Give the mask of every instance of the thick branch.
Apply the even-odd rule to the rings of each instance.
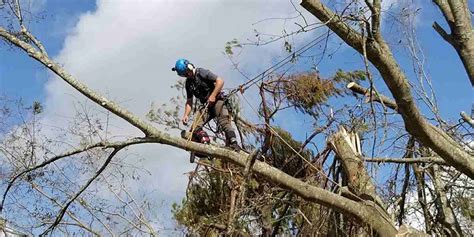
[[[116,115],[122,118],[140,130],[146,135],[162,133],[151,125],[120,106],[114,102],[109,100],[92,90],[69,74],[58,64],[52,61],[47,55],[43,54],[34,48],[34,47],[11,34],[4,28],[0,27],[0,36],[17,46],[21,49],[25,51],[28,55],[44,65],[82,94],[104,108]]]
[[[449,4],[448,4],[447,0],[433,0],[434,3],[439,7],[445,18],[448,22],[454,22],[454,18],[452,12],[451,12]]]
[[[426,184],[424,174],[425,176],[424,169],[420,168],[418,164],[414,164],[412,165],[416,183],[417,191],[418,203],[420,204],[422,211],[424,219],[426,232],[430,234],[432,227],[432,217],[428,207],[426,189]]]
[[[360,43],[357,47],[361,49],[360,41],[362,43],[362,36],[356,31],[349,26],[349,25],[342,21],[341,17],[328,8],[322,3],[318,0],[303,0],[301,3],[302,6],[311,13],[318,18],[321,22],[325,22],[328,27],[344,40],[344,39],[348,39],[350,41]]]
[[[463,236],[462,231],[451,206],[449,205],[448,196],[446,193],[446,185],[441,178],[439,172],[439,168],[436,164],[428,170],[432,178],[436,196],[435,201],[436,206],[438,211],[437,219],[442,226],[444,231],[447,236]]]
[[[47,51],[46,50],[43,44],[32,34],[23,26],[21,32],[27,36],[37,47],[41,52],[41,53],[47,57],[48,57]]]
[[[380,26],[381,6],[381,1],[379,0],[373,0],[373,4],[372,2],[371,4],[369,0],[367,0],[365,1],[371,12],[371,34],[376,38],[374,39],[379,40],[381,37]]]
[[[446,41],[452,45],[454,42],[451,35],[449,34],[435,21],[432,26],[439,35]]]
[[[454,47],[461,59],[470,80],[472,86],[474,86],[474,31],[471,20],[471,12],[469,11],[469,7],[466,0],[433,0],[437,5],[443,14],[451,30],[451,34],[448,35],[435,21],[433,28],[450,44]]]
[[[352,134],[347,133],[345,129],[341,127],[338,132],[330,137],[329,141],[337,155],[343,166],[344,170],[348,177],[348,181],[350,190],[360,197],[364,198],[364,199],[373,201],[384,207],[380,197],[376,193],[376,189],[371,177],[367,172],[361,158],[359,157],[358,138]]]
[[[252,151],[247,158],[247,162],[244,169],[244,182],[241,186],[241,192],[239,204],[242,207],[245,203],[247,188],[248,183],[249,185],[251,174],[252,168],[256,160],[261,154],[261,150],[257,148],[257,150]]]
[[[404,218],[406,213],[405,212],[405,206],[407,194],[408,189],[410,185],[410,166],[409,164],[405,164],[405,175],[403,184],[402,189],[400,194],[398,222],[399,226],[403,225]],[[415,140],[413,137],[410,137],[407,142],[406,149],[404,156],[405,157],[413,158],[414,154]]]
[[[382,39],[375,41],[367,41],[367,56],[371,63],[377,68],[392,94],[398,107],[397,111],[401,114],[406,128],[408,132],[433,150],[451,165],[471,178],[474,178],[474,157],[467,152],[455,141],[447,134],[443,131],[429,123],[422,115],[419,110],[411,93],[411,89],[408,80],[395,59],[388,45]],[[356,50],[363,55],[362,43],[362,39],[360,35],[349,27],[336,16],[335,19],[327,23],[328,27],[350,46]],[[323,22],[335,14],[318,0],[303,0],[301,5],[315,16]],[[474,63],[471,63],[472,68],[474,72]],[[471,45],[474,51],[474,42]]]

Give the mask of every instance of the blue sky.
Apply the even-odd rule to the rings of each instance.
[[[30,22],[28,25],[29,29],[38,37],[52,56],[57,55],[62,48],[65,37],[69,32],[68,30],[75,25],[81,14],[95,9],[95,0],[68,0],[67,2],[59,0],[44,0],[42,1],[33,1],[33,12],[38,20],[38,22]],[[3,46],[1,49],[0,62],[0,93],[13,97],[21,97],[26,102],[39,101],[43,101],[45,96],[44,87],[48,77],[48,73],[41,65],[26,57],[24,53],[18,50],[8,50]],[[24,7],[28,9],[30,5],[25,4]]]
[[[28,25],[44,44],[50,55],[65,65],[66,69],[98,91],[117,100],[125,107],[140,115],[145,115],[152,101],[162,103],[175,94],[173,90],[167,89],[177,78],[169,69],[177,57],[188,57],[199,66],[207,67],[216,71],[226,79],[227,87],[235,86],[243,80],[222,53],[226,41],[236,38],[242,42],[252,36],[254,28],[280,34],[283,27],[291,28],[292,22],[275,21],[253,24],[259,20],[274,17],[294,16],[295,12],[287,1],[215,1],[189,2],[185,5],[181,2],[167,1],[158,6],[156,1],[144,1],[133,4],[122,1],[65,0],[33,0],[40,5],[35,10],[35,14],[45,17],[39,23],[33,22]],[[431,27],[432,21],[445,22],[433,4],[415,1],[421,8],[417,17],[417,33],[427,61],[426,68],[432,80],[443,117],[453,121],[458,119],[460,111],[470,111],[474,93],[463,67],[454,49],[444,41]],[[41,101],[46,107],[44,124],[66,124],[57,115],[70,115],[74,112],[71,108],[74,101],[84,101],[83,97],[73,93],[65,83],[53,77],[37,63],[18,50],[7,50],[1,46],[0,63],[0,94],[23,98],[26,102]],[[178,200],[184,192],[186,176],[182,174],[194,167],[187,163],[186,153],[160,146],[156,148],[140,148],[133,151],[153,158],[158,151],[171,157],[160,160],[159,168],[155,158],[145,162],[154,172],[147,182],[158,188],[156,198]],[[246,48],[238,59],[244,70],[253,76],[286,55],[280,41],[268,46]],[[324,59],[318,67],[323,76],[329,77],[339,68],[347,70],[361,69],[363,65],[360,56],[353,50],[343,45],[333,57]],[[303,140],[311,125],[301,123],[311,121],[297,114],[288,115],[277,120],[280,125],[296,134],[296,138]],[[398,32],[392,28],[393,34],[387,33],[389,43],[394,45],[394,52],[410,79],[414,78],[410,63],[402,46],[396,46]],[[296,49],[318,34],[314,32],[293,38]],[[121,135],[136,135],[135,129],[120,127],[124,124],[116,120],[116,132]],[[376,76],[376,87],[385,94],[390,95],[381,78]],[[297,64],[295,70],[300,71],[313,66]],[[356,103],[352,98],[338,103]],[[337,46],[338,40],[334,38],[332,48]],[[224,11],[231,6],[234,12]],[[251,110],[247,109],[246,114],[251,115]],[[257,96],[249,95],[251,99]]]
[[[452,47],[445,42],[430,26],[435,19],[445,27],[444,20],[434,4],[422,4],[417,24],[417,35],[422,46],[427,60],[427,70],[432,79],[437,95],[442,114],[447,117],[455,120],[461,110],[468,112],[473,101],[473,92],[459,58]],[[70,0],[66,2],[58,0],[48,0],[34,13],[45,18],[40,20],[39,24],[34,22],[30,23],[30,28],[41,40],[52,56],[57,55],[62,48],[66,36],[71,33],[69,29],[76,24],[81,14],[95,10],[96,5],[94,0]],[[27,101],[43,101],[45,96],[44,86],[48,78],[48,74],[41,65],[36,63],[17,50],[6,50],[2,47],[0,79],[0,92],[17,97],[21,97]],[[356,69],[362,66],[361,62],[352,49],[338,51],[338,56],[323,61],[319,68],[324,75],[329,76],[339,68],[348,69]],[[406,68],[410,67],[410,61],[406,60],[406,54],[401,51],[395,51],[396,56],[403,59],[399,61]],[[408,69],[407,74],[414,77],[412,71]],[[385,89],[384,84],[379,85]]]

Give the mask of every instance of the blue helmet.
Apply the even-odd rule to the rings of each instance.
[[[172,71],[176,71],[179,76],[183,76],[183,78],[186,74],[187,69],[188,70],[192,70],[193,68],[193,66],[188,60],[184,59],[181,58],[176,61],[175,66],[176,67],[172,68]]]

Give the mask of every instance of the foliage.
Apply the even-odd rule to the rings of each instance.
[[[358,83],[361,81],[367,80],[366,79],[366,72],[361,70],[349,71],[343,71],[342,69],[338,69],[334,76],[333,75],[333,80],[339,83],[344,83],[344,85],[347,83],[351,82],[355,82]]]
[[[232,187],[239,192],[237,200],[244,198],[244,206],[236,205],[235,216],[233,220],[233,230],[237,233],[252,233],[256,231],[254,227],[256,222],[260,226],[270,225],[270,229],[277,222],[284,233],[291,233],[290,224],[306,222],[296,210],[302,209],[306,213],[315,211],[309,207],[318,209],[319,205],[312,205],[291,195],[292,199],[290,203],[281,200],[288,199],[288,193],[263,180],[253,176],[248,183],[244,182],[242,171],[215,159],[212,163],[214,169],[201,168],[196,172],[192,174],[192,180],[188,187],[186,198],[179,204],[173,204],[173,214],[176,221],[192,233],[201,235],[225,233],[226,229],[219,229],[218,227],[225,227],[229,221],[231,197],[231,191]],[[315,183],[319,182],[311,172],[306,172],[307,168],[301,157],[295,156],[293,150],[300,151],[302,143],[294,140],[289,132],[277,127],[272,127],[282,139],[276,137],[272,140],[269,152],[266,156],[265,161],[284,171],[288,174],[303,178]],[[313,152],[305,148],[300,154],[307,160],[312,160]],[[241,190],[244,185],[246,187],[245,198]],[[293,212],[294,217],[287,217],[289,212]],[[231,172],[224,172],[226,166]],[[305,177],[307,173],[311,177]]]
[[[336,90],[333,82],[329,80],[325,80],[320,78],[318,73],[314,72],[309,73],[302,73],[294,75],[291,75],[285,78],[286,80],[283,87],[283,90],[289,102],[302,111],[311,114],[316,114],[322,104],[326,102],[330,97],[337,94],[337,90]]]
[[[365,72],[359,70],[346,72],[340,69],[339,69],[331,79],[322,79],[318,72],[309,72],[293,74],[285,77],[282,79],[283,83],[283,92],[286,97],[288,102],[303,112],[312,115],[317,115],[322,108],[331,97],[336,97],[348,94],[345,85],[349,82],[357,82],[365,80]]]
[[[238,41],[237,39],[233,39],[233,40],[226,42],[225,47],[225,53],[228,55],[232,56],[234,54],[233,49],[234,48],[242,48],[242,46]]]
[[[211,170],[204,169],[193,175],[193,179],[188,188],[186,197],[182,200],[181,204],[173,204],[172,211],[175,219],[179,224],[187,227],[188,231],[201,235],[205,235],[209,231],[214,231],[211,224],[218,225],[225,225],[226,218],[227,220],[230,191],[228,184],[230,181],[230,175]],[[218,166],[223,167],[219,164],[214,165]]]

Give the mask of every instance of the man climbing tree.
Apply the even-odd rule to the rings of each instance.
[[[203,129],[204,125],[212,119],[217,117],[217,123],[221,131],[224,131],[226,139],[226,145],[233,149],[235,151],[240,151],[241,149],[237,142],[236,135],[232,126],[229,112],[225,104],[225,98],[222,90],[224,83],[223,79],[206,69],[193,67],[195,66],[186,59],[178,59],[172,70],[177,72],[178,75],[186,78],[185,86],[187,97],[184,114],[181,120],[184,125],[187,125],[190,112],[191,112],[193,104],[193,97],[196,97],[204,106],[200,109],[199,114],[195,120],[192,127],[192,132],[193,140],[203,143],[208,143],[209,141],[208,135]]]

